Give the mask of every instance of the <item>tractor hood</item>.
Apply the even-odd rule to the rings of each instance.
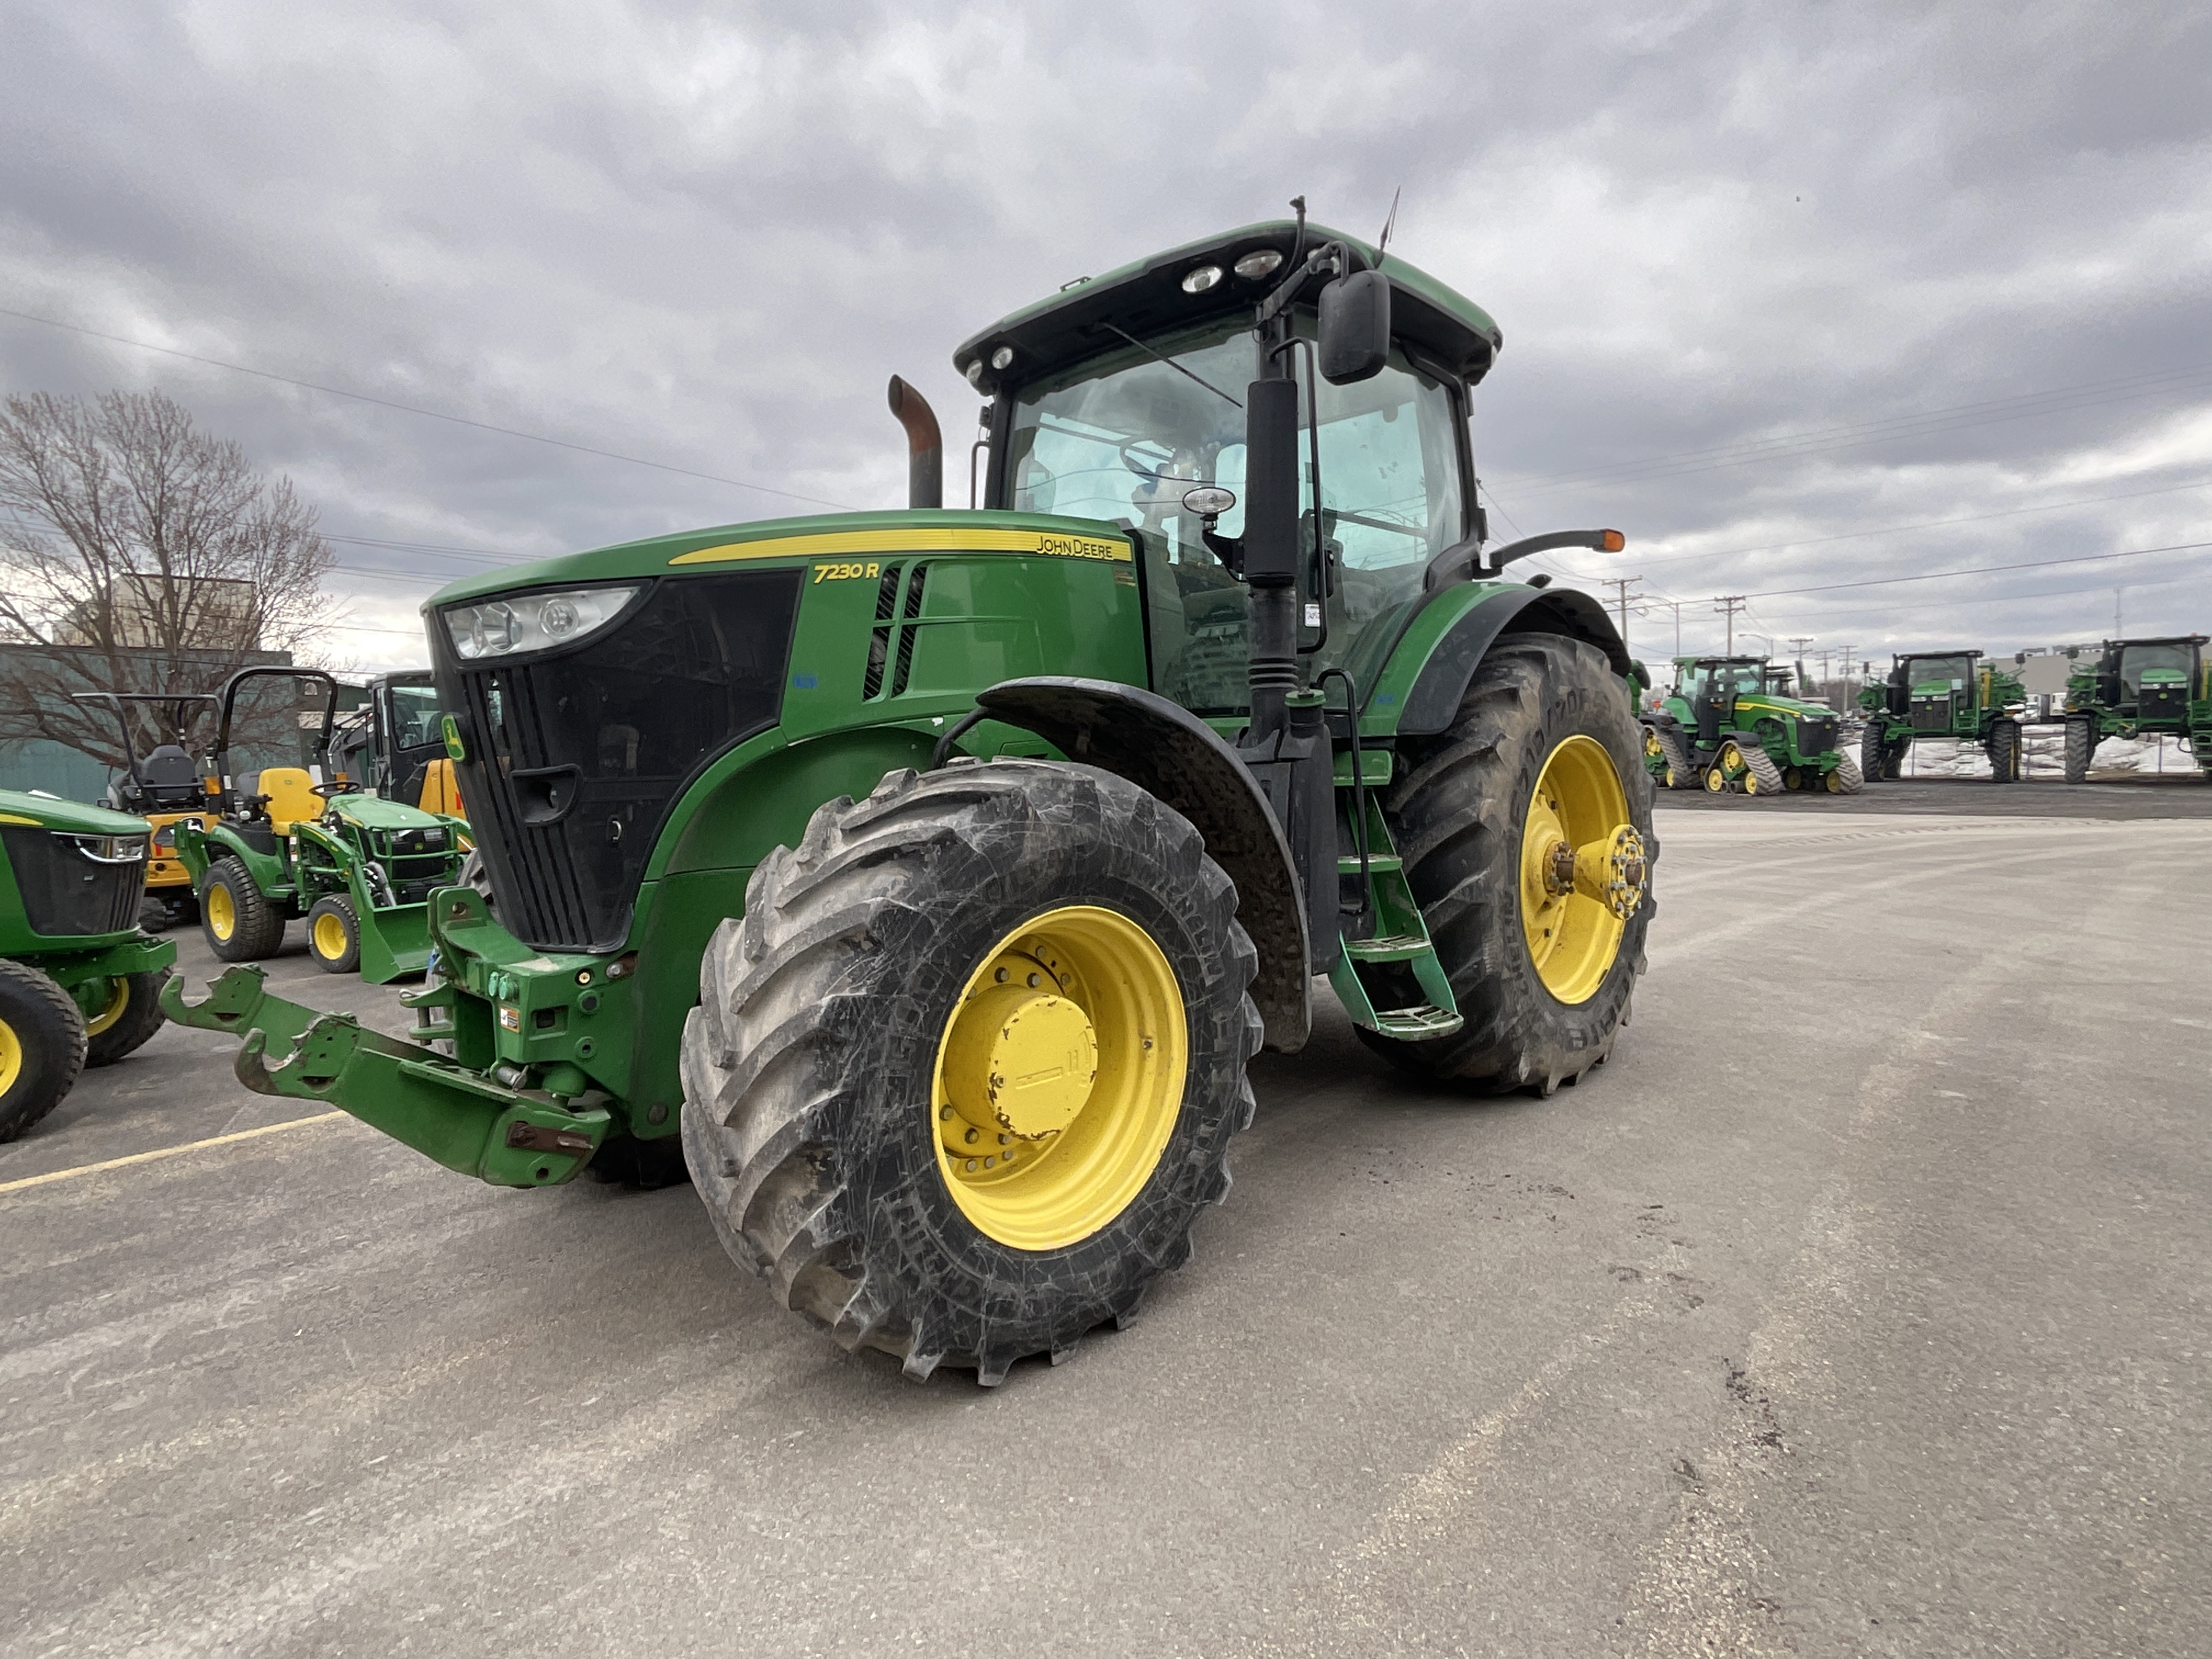
[[[0,790],[0,823],[38,826],[66,834],[112,836],[149,835],[151,826],[143,818],[94,806],[15,791]]]
[[[331,806],[340,818],[368,830],[401,830],[440,828],[445,823],[441,817],[396,801],[363,794],[350,794],[334,798]]]

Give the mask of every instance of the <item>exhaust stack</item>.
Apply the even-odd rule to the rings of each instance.
[[[924,397],[910,385],[894,374],[888,386],[889,407],[906,431],[909,453],[909,508],[942,508],[942,438],[939,422]]]

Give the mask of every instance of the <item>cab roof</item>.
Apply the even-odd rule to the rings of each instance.
[[[1673,661],[1679,668],[1708,665],[1765,666],[1770,660],[1766,656],[1747,655],[1692,654],[1675,657]]]
[[[1249,225],[1193,241],[1094,277],[1079,278],[1056,295],[1015,312],[965,341],[954,353],[954,367],[965,376],[979,362],[977,390],[994,396],[1122,342],[1105,326],[1108,322],[1143,339],[1251,309],[1279,282],[1297,240],[1297,222],[1279,220]],[[1385,260],[1370,243],[1310,221],[1304,225],[1307,252],[1332,240],[1345,243],[1358,264],[1384,269],[1391,283],[1393,331],[1427,367],[1473,384],[1486,374],[1502,345],[1502,332],[1486,312],[1442,283],[1394,255]],[[1246,279],[1233,273],[1237,260],[1266,248],[1282,254],[1285,265],[1259,279]],[[1181,284],[1188,271],[1210,264],[1220,267],[1222,278],[1202,294],[1188,294]],[[1014,354],[1004,371],[993,370],[989,360],[1003,347]]]

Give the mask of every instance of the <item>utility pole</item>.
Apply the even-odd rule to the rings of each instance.
[[[1793,664],[1802,691],[1806,677],[1804,668],[1805,647],[1811,643],[1814,636],[1788,636],[1793,647]]]
[[[1714,602],[1715,611],[1725,614],[1727,625],[1725,655],[1733,655],[1733,629],[1735,617],[1747,608],[1747,596],[1717,596]]]
[[[2124,637],[2124,586],[2115,586],[2115,606],[2114,638]]]
[[[1644,580],[1639,577],[1601,579],[1601,585],[1615,586],[1620,616],[1620,629],[1626,651],[1628,635],[1628,589]]]

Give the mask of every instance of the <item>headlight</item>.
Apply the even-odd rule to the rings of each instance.
[[[1219,283],[1222,279],[1223,272],[1218,265],[1208,264],[1194,268],[1185,274],[1179,284],[1184,293],[1195,295],[1209,290]]]
[[[641,587],[635,584],[520,595],[452,608],[443,614],[458,656],[465,661],[535,651],[570,644],[588,635],[616,617]]]
[[[1249,280],[1256,280],[1270,275],[1282,264],[1284,256],[1279,251],[1271,248],[1261,248],[1247,252],[1236,261],[1233,268],[1237,275]]]
[[[73,842],[80,854],[94,862],[110,865],[143,862],[147,856],[147,837],[141,836],[63,836],[63,839]]]

